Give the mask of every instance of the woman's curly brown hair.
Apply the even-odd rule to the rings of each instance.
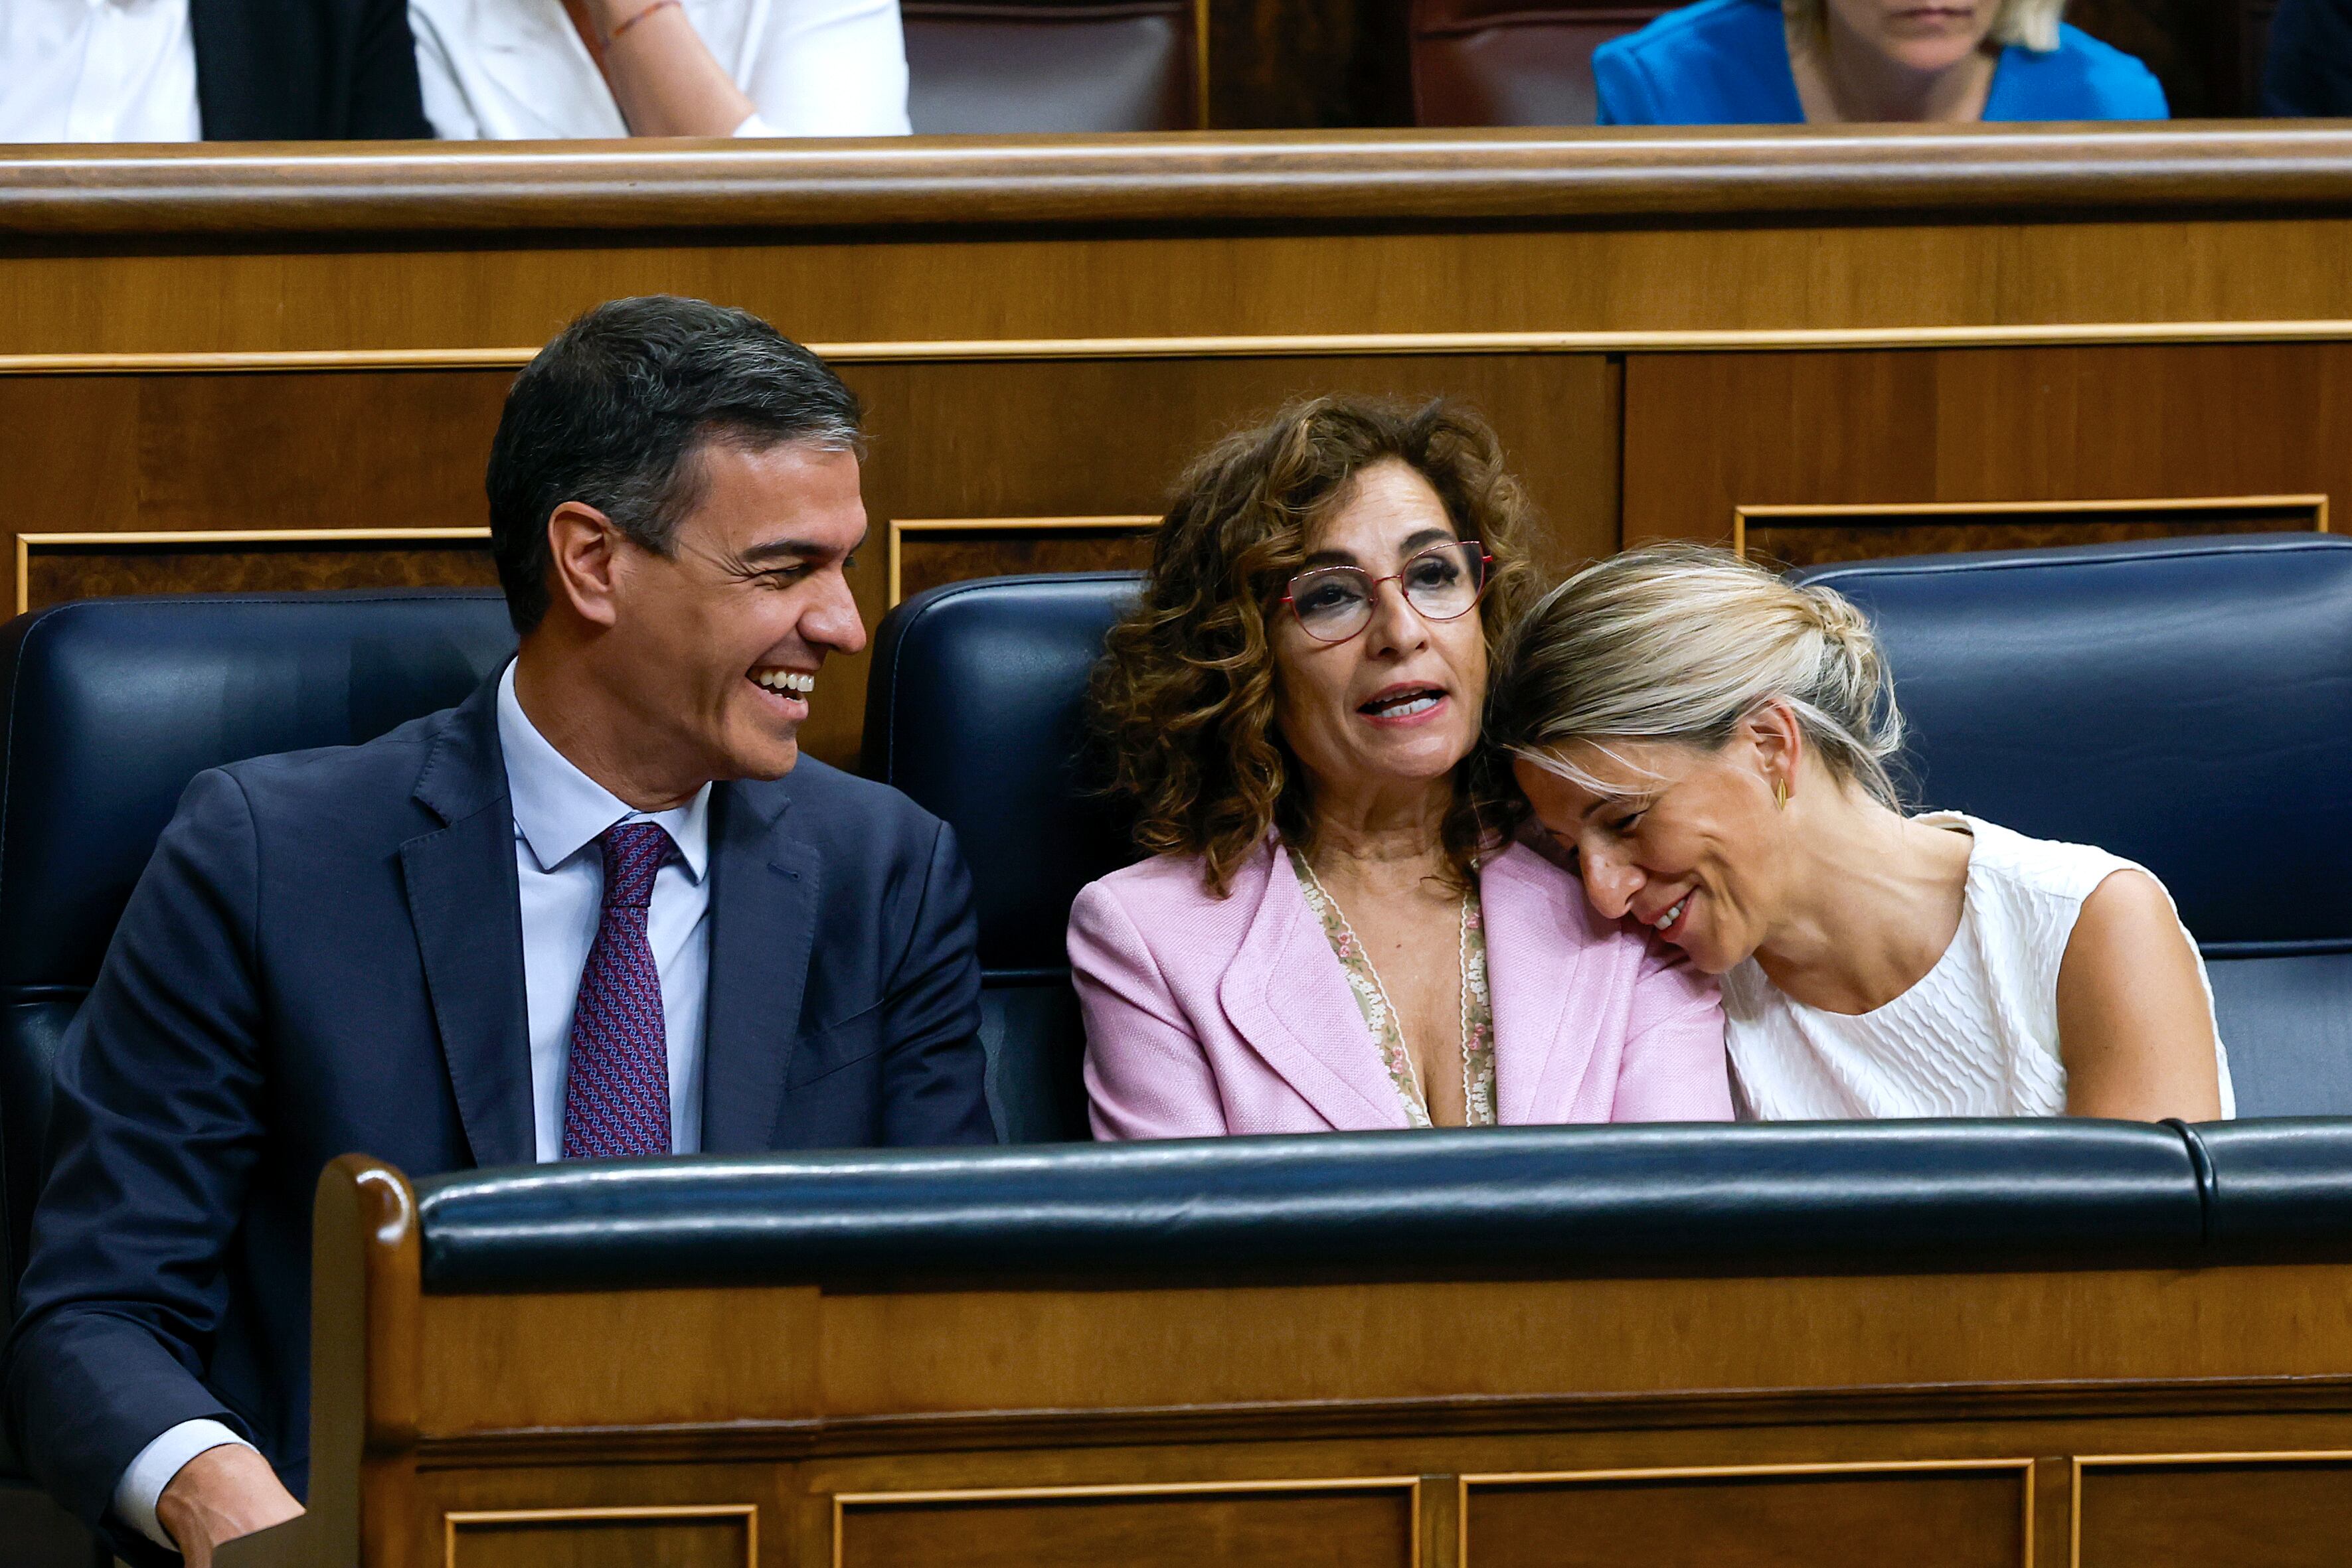
[[[1149,852],[1201,856],[1207,885],[1222,897],[1234,871],[1274,830],[1299,852],[1311,852],[1314,829],[1307,779],[1276,728],[1276,673],[1268,626],[1306,553],[1308,529],[1346,497],[1357,474],[1383,460],[1400,460],[1419,473],[1440,496],[1459,538],[1478,539],[1494,562],[1480,612],[1489,653],[1540,591],[1526,552],[1531,507],[1506,465],[1496,434],[1473,409],[1442,399],[1417,406],[1369,398],[1328,396],[1290,402],[1266,423],[1224,438],[1190,465],[1156,534],[1149,577],[1137,606],[1110,631],[1088,695],[1096,731],[1107,755],[1108,792],[1134,810],[1133,838]],[[1467,886],[1479,857],[1507,839],[1523,807],[1504,766],[1482,745],[1455,770],[1455,801],[1443,826],[1443,843],[1455,875]]]

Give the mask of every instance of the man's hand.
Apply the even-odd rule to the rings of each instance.
[[[156,1518],[181,1550],[188,1568],[211,1568],[215,1548],[223,1542],[266,1529],[304,1513],[303,1508],[282,1485],[268,1464],[255,1449],[229,1443],[205,1451],[188,1461],[166,1486],[156,1502]]]

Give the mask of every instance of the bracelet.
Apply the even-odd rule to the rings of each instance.
[[[604,45],[608,48],[627,31],[647,17],[666,8],[681,5],[683,0],[653,0],[653,3],[634,13],[611,30],[604,39]]]

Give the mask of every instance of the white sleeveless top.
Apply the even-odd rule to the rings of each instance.
[[[1957,812],[1935,812],[1916,820],[1973,834],[1959,929],[1930,971],[1902,995],[1865,1015],[1843,1015],[1817,1009],[1786,997],[1751,957],[1721,977],[1737,1109],[1741,1119],[1764,1121],[1954,1116],[2055,1116],[2064,1112],[2067,1075],[2059,1050],[2056,985],[2064,951],[2084,901],[2111,873],[2136,865],[2095,847],[2037,840]],[[2221,1115],[2234,1117],[2234,1097],[2227,1057],[2215,1030]],[[2212,996],[2200,956],[2197,962],[2210,1016]]]

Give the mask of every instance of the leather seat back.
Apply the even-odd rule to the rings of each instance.
[[[1566,126],[1595,123],[1597,104],[1591,56],[1601,44],[1641,28],[1671,5],[1564,0],[1526,5],[1516,0],[1413,0],[1411,16],[1411,65],[1416,124],[1426,126]]]
[[[2299,534],[2162,541],[1845,563],[1796,574],[1837,588],[1868,611],[1882,634],[1912,734],[1907,754],[1919,801],[1960,810],[2037,837],[2093,843],[2144,864],[2164,881],[2207,956],[2242,1115],[2352,1113],[2352,795],[2340,782],[2352,773],[2352,538]]]
[[[1174,131],[1198,128],[1201,122],[1201,37],[1194,0],[1131,0],[1113,4],[967,3],[963,0],[910,0],[901,8],[909,72],[909,115],[917,134],[989,134]]]
[[[204,768],[272,752],[360,742],[461,699],[501,664],[515,646],[502,596],[491,590],[92,599],[19,616],[0,633],[0,674],[8,695],[0,771],[0,1264],[12,1302],[39,1180],[55,1056],[97,973],[119,916],[186,783]]]
[[[1127,572],[1003,578],[950,584],[913,597],[887,616],[877,633],[865,729],[865,769],[944,819],[956,830],[975,880],[992,1104],[1007,1142],[1048,1142],[1088,1137],[1079,1065],[1084,1044],[1063,946],[1070,904],[1081,886],[1136,857],[1118,820],[1090,791],[1084,734],[1084,694],[1106,632],[1131,597],[1138,579]]]

